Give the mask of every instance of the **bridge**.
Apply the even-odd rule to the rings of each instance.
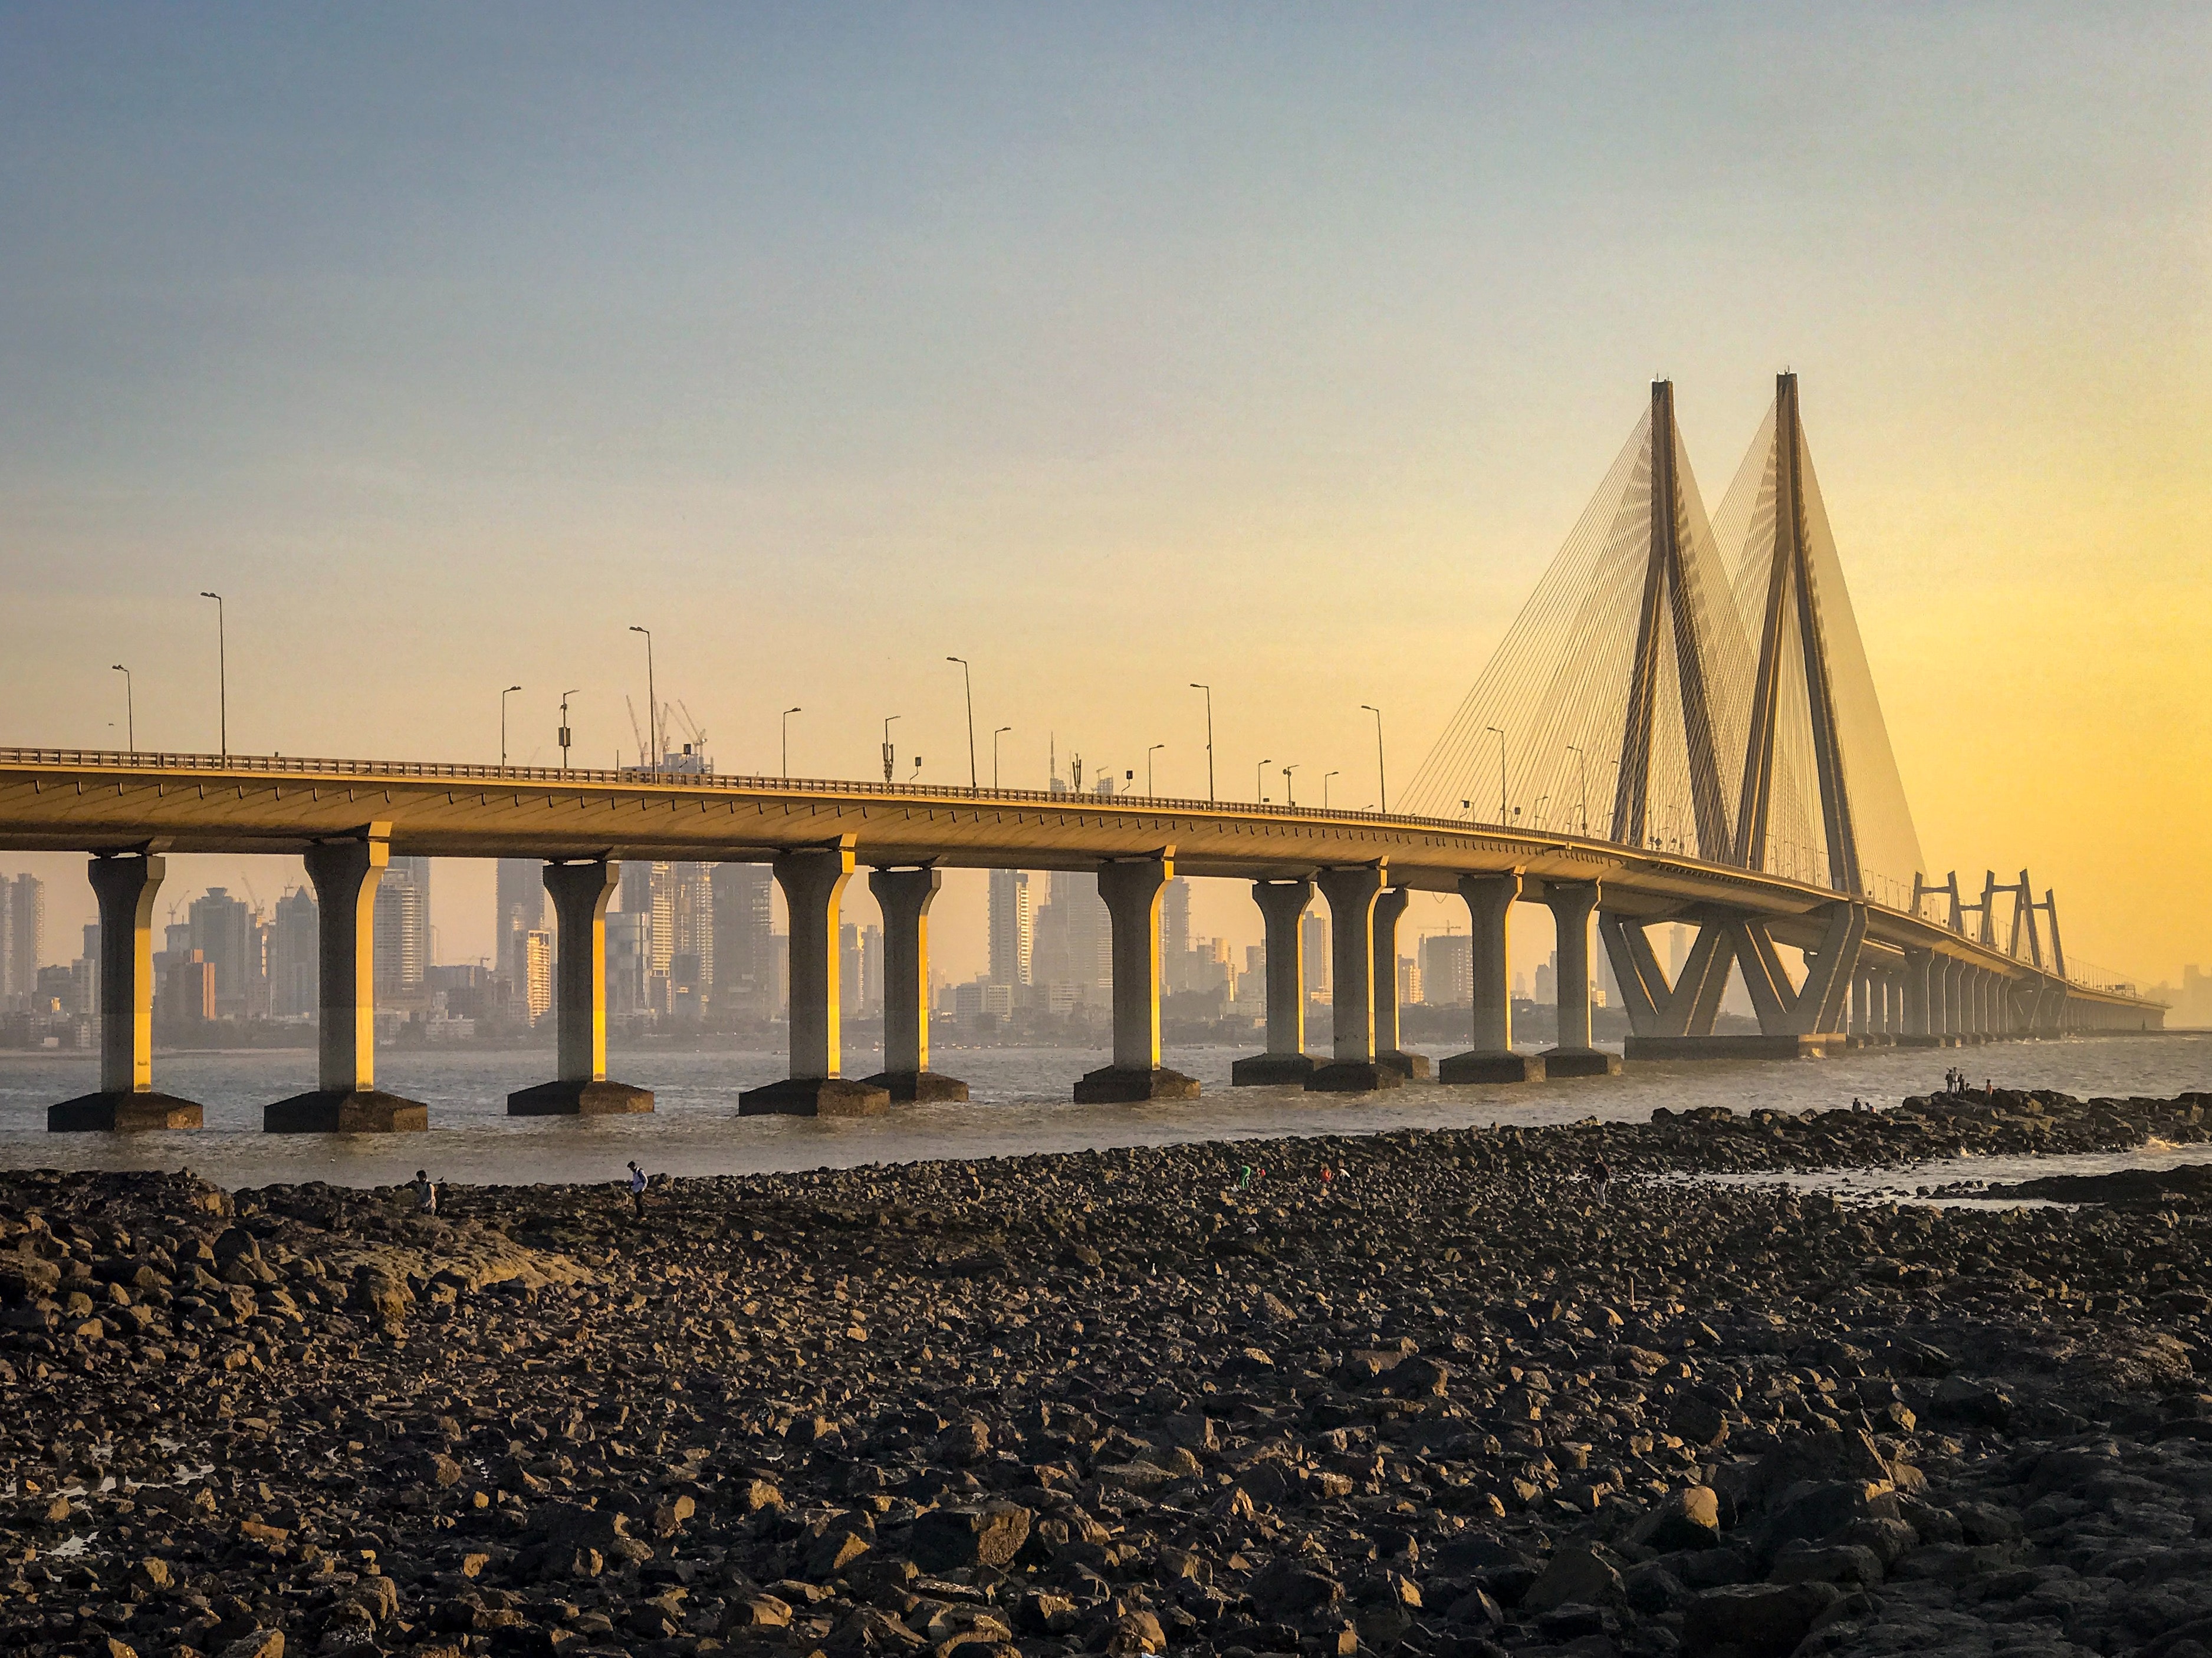
[[[1236,1062],[1235,1082],[1364,1092],[1428,1076],[1429,1061],[1399,1047],[1395,930],[1413,891],[1456,893],[1469,908],[1474,980],[1468,1048],[1436,1067],[1442,1083],[1523,1083],[1617,1072],[1624,1059],[1592,1045],[1589,950],[1594,924],[1626,1004],[1626,1058],[1802,1057],[1856,1043],[1936,1046],[2158,1026],[2161,1006],[2066,965],[2054,894],[1987,874],[1978,900],[1925,874],[1805,447],[1790,375],[1719,513],[1709,522],[1694,489],[1665,381],[1527,609],[1419,771],[1407,812],[659,772],[572,770],[249,756],[0,749],[0,849],[86,852],[100,915],[101,1087],[49,1111],[56,1131],[198,1127],[200,1107],[155,1090],[152,1075],[152,919],[167,853],[298,853],[319,900],[318,1087],[265,1109],[271,1132],[420,1130],[428,1110],[375,1086],[373,896],[390,855],[542,859],[556,920],[556,1077],[508,1098],[514,1115],[649,1111],[651,1094],[606,1076],[605,914],[623,859],[768,862],[788,905],[790,1076],[740,1096],[741,1111],[841,1114],[967,1095],[929,1064],[927,916],[945,867],[1092,870],[1111,919],[1112,1061],[1075,1084],[1078,1102],[1192,1098],[1198,1084],[1161,1064],[1159,894],[1176,873],[1249,881],[1266,926],[1266,1050]],[[842,1077],[837,938],[842,892],[864,866],[885,928],[884,1069],[865,1080]],[[1539,1055],[1514,1048],[1507,947],[1517,902],[1547,906],[1557,935],[1557,1046]],[[1308,1055],[1300,920],[1319,892],[1331,916],[1332,1051]],[[1732,972],[1750,993],[1759,1035],[1715,1034]],[[1647,933],[1661,923],[1693,928],[1696,940],[1671,980]],[[1590,756],[1601,756],[1601,829],[1591,829]]]

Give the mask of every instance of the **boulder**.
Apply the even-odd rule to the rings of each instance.
[[[1830,1584],[1816,1582],[1726,1586],[1707,1590],[1689,1602],[1684,1610],[1683,1643],[1691,1652],[1707,1652],[1732,1647],[1745,1658],[1784,1658],[1803,1640],[1815,1621],[1843,1593]]]
[[[1014,1503],[998,1502],[971,1507],[943,1508],[925,1511],[914,1521],[908,1545],[913,1558],[927,1571],[937,1572],[979,1566],[1005,1568],[1027,1540],[1034,1517],[1032,1510]]]
[[[1522,1608],[1540,1613],[1571,1602],[1593,1605],[1620,1596],[1623,1587],[1620,1574],[1613,1564],[1589,1546],[1575,1545],[1561,1547],[1522,1597]]]

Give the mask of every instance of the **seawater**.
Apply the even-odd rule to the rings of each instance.
[[[0,1057],[0,1168],[184,1169],[228,1188],[316,1181],[359,1187],[402,1182],[422,1167],[440,1179],[470,1183],[576,1183],[617,1179],[632,1158],[652,1172],[697,1176],[1205,1141],[1376,1133],[1401,1128],[1645,1119],[1656,1107],[1801,1111],[1847,1105],[1856,1095],[1879,1105],[1936,1088],[1950,1065],[2004,1086],[2055,1089],[2074,1095],[2169,1095],[2212,1085],[2212,1033],[2012,1042],[1960,1050],[1863,1050],[1826,1061],[1636,1063],[1622,1076],[1508,1087],[1414,1084],[1370,1096],[1310,1095],[1291,1087],[1231,1088],[1229,1072],[1237,1049],[1172,1049],[1164,1062],[1202,1081],[1198,1101],[1132,1106],[1074,1106],[1072,1083],[1108,1056],[1066,1048],[933,1047],[934,1067],[971,1084],[968,1104],[895,1108],[879,1118],[824,1121],[738,1115],[738,1092],[784,1074],[779,1054],[654,1048],[613,1054],[610,1074],[656,1091],[653,1114],[609,1119],[508,1119],[505,1096],[551,1075],[550,1049],[493,1053],[380,1052],[378,1085],[429,1105],[431,1130],[398,1136],[270,1136],[261,1132],[261,1107],[313,1084],[310,1050],[157,1055],[155,1085],[205,1107],[207,1126],[195,1132],[123,1136],[48,1134],[45,1107],[95,1086],[97,1069],[88,1058],[43,1054]],[[876,1063],[866,1053],[848,1057],[846,1075],[866,1075]],[[2048,1159],[2043,1173],[2070,1168],[2069,1159]]]

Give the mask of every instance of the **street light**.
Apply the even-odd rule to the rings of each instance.
[[[968,660],[950,655],[946,659],[963,666],[966,698],[969,755],[970,759],[971,790],[978,786],[976,768],[972,692],[972,674]]]
[[[1568,751],[1574,753],[1578,759],[1580,797],[1578,834],[1588,836],[1587,793],[1587,757],[1584,750],[1575,745],[1566,745]]]
[[[1292,773],[1299,768],[1299,762],[1283,767],[1282,773],[1285,780],[1286,805],[1295,805],[1292,785]]]
[[[507,697],[523,689],[519,684],[507,688],[501,694],[501,766],[503,770],[507,764]]]
[[[993,734],[994,772],[994,786],[995,792],[1000,786],[1000,737],[1011,732],[1015,728],[1007,726],[995,729]]]
[[[1213,741],[1210,684],[1190,681],[1190,688],[1199,689],[1205,693],[1206,717],[1206,750],[1208,763],[1208,799],[1211,803],[1215,799],[1213,763]]]
[[[222,756],[228,758],[227,724],[227,633],[222,595],[204,590],[198,596],[214,600],[218,605],[219,683],[219,730]]]
[[[125,674],[126,684],[126,740],[129,751],[135,754],[135,706],[130,671],[123,664],[112,665],[113,671]]]
[[[781,750],[782,777],[787,780],[789,774],[788,753],[788,721],[791,715],[803,711],[802,708],[795,706],[782,711],[781,720]]]
[[[1360,705],[1364,709],[1375,714],[1377,749],[1378,790],[1381,801],[1380,810],[1388,813],[1387,781],[1384,768],[1384,756],[1382,717],[1381,710],[1373,705]]]
[[[644,635],[647,647],[648,665],[648,717],[647,734],[652,746],[649,763],[651,774],[656,776],[661,762],[661,744],[659,730],[659,711],[654,678],[653,637],[650,629],[634,624],[629,629]]]
[[[1331,770],[1324,774],[1323,784],[1324,793],[1323,806],[1324,811],[1328,810],[1329,798],[1329,781],[1335,776],[1341,774],[1336,770]]]
[[[885,718],[883,722],[884,736],[881,751],[885,785],[892,783],[896,764],[895,751],[890,734],[892,722],[903,716],[893,715]]]
[[[568,755],[572,735],[568,717],[568,698],[581,688],[570,688],[562,692],[561,717],[558,736],[562,756],[562,768],[564,772],[568,769]]]
[[[1261,759],[1255,768],[1255,796],[1261,803],[1266,803],[1267,798],[1264,793],[1264,774],[1266,767],[1272,762],[1269,759]]]
[[[1152,745],[1146,751],[1147,784],[1146,798],[1156,798],[1154,786],[1152,755],[1168,745],[1163,743]]]
[[[1498,735],[1499,739],[1500,794],[1500,808],[1498,821],[1501,828],[1504,826],[1506,820],[1506,737],[1503,730],[1493,726],[1485,727],[1486,732]]]

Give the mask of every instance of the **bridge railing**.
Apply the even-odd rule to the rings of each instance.
[[[617,768],[557,768],[301,756],[0,747],[0,764],[187,772],[228,771],[264,774],[485,784],[673,786],[899,798],[924,793],[940,799],[1039,805],[1069,811],[1127,810],[1207,812],[1230,808],[1239,813],[1305,819],[1322,808],[1267,802],[1228,802],[1169,797],[875,782],[865,780],[800,779],[643,765]],[[1333,807],[1325,810],[1331,819],[1391,827],[1540,839],[1567,850],[1586,850],[1595,854],[1653,853],[1699,873],[1779,879],[1826,891],[1825,881],[1808,881],[1791,870],[1746,871],[1732,865],[1710,863],[1680,847],[1638,847],[1599,837],[1535,825],[1504,824],[1468,817],[1443,818]],[[1867,900],[1876,907],[1925,921],[1910,905],[1907,885],[1880,876],[1867,876]],[[2068,981],[2103,993],[2134,995],[2133,985],[2086,963],[2069,963]],[[1879,895],[1891,889],[1899,896],[1893,901]]]

